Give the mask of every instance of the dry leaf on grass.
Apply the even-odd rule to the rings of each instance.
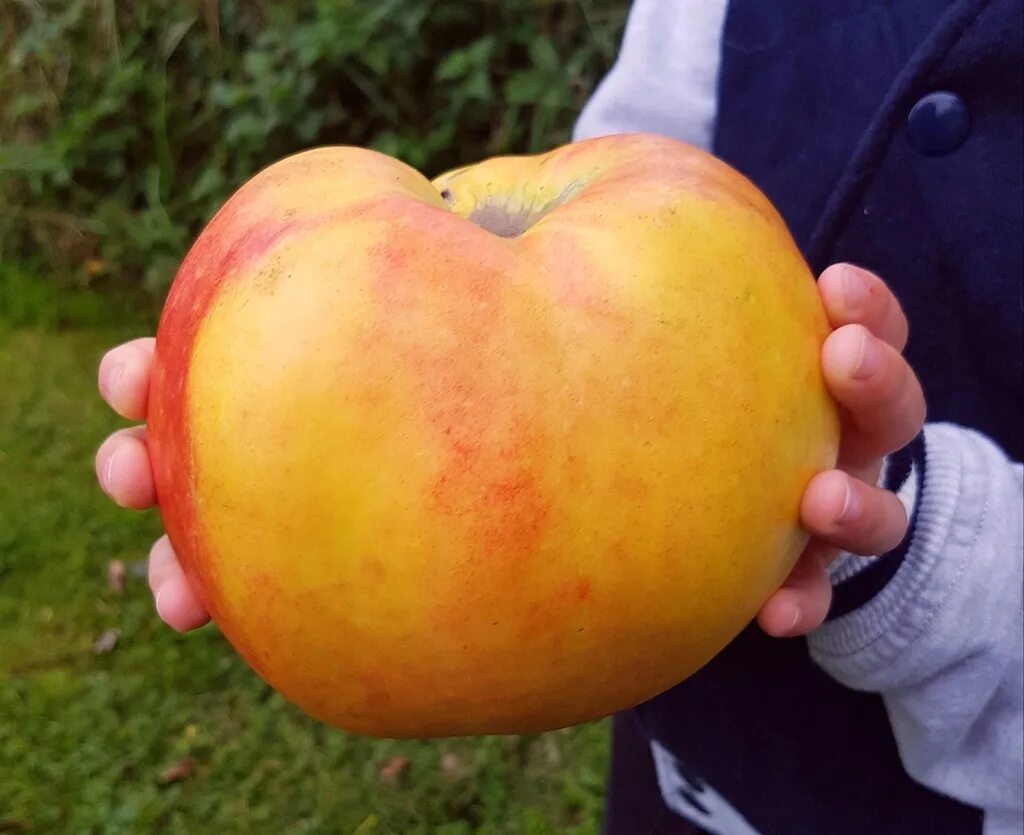
[[[116,593],[121,593],[124,589],[126,573],[126,569],[124,563],[120,560],[111,560],[107,566],[107,582],[108,588]]]
[[[410,762],[409,757],[399,756],[388,759],[381,767],[379,771],[379,779],[382,784],[395,786],[408,766]]]
[[[92,649],[93,653],[98,655],[111,652],[116,647],[120,632],[118,629],[107,629],[93,642]]]
[[[459,776],[463,770],[463,762],[461,757],[457,754],[453,752],[448,752],[443,755],[441,761],[441,770],[444,777],[449,779],[453,779]]]
[[[189,757],[181,760],[163,770],[157,777],[159,785],[166,785],[186,780],[194,774],[198,766],[198,762],[195,758]]]

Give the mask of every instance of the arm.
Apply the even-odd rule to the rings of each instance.
[[[987,438],[964,428],[943,424],[927,425],[922,448],[900,493],[915,495],[912,526],[904,551],[892,552],[835,587],[839,597],[851,583],[877,586],[870,576],[882,572],[892,575],[868,601],[817,629],[809,638],[813,657],[828,673],[850,688],[881,693],[885,702],[904,765],[914,778],[933,789],[986,809],[986,832],[1021,832],[1024,730],[1024,608],[1022,604],[1023,500],[1021,464],[1012,462]],[[833,578],[850,575],[848,556],[840,562]]]
[[[635,0],[631,8],[618,60],[586,105],[575,128],[574,139],[628,132],[642,132],[666,135],[705,149],[711,148],[717,109],[717,88],[721,43],[728,0],[702,0],[698,3],[679,3],[660,0]]]

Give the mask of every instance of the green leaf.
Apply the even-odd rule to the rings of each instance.
[[[201,171],[189,190],[189,200],[196,203],[202,203],[212,195],[223,192],[225,179],[223,173],[217,165],[207,165]]]
[[[560,67],[562,62],[560,57],[551,40],[544,38],[538,38],[530,42],[529,49],[529,53],[532,61],[535,66],[543,70],[550,72],[557,71]]]
[[[495,47],[495,39],[491,36],[486,36],[478,39],[468,46],[451,52],[439,63],[435,72],[435,78],[440,81],[456,80],[487,70]]]
[[[274,68],[273,60],[271,56],[268,52],[260,51],[253,51],[246,53],[243,59],[243,67],[248,76],[254,80],[263,80],[270,76]]]
[[[21,174],[34,173],[53,173],[60,167],[61,161],[59,157],[52,154],[49,148],[45,147],[18,145],[0,145],[0,171],[9,171]]]
[[[506,100],[511,104],[536,104],[547,91],[549,84],[548,76],[533,70],[528,70],[516,73],[510,77],[504,88]]]

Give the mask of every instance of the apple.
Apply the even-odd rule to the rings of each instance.
[[[693,673],[738,634],[790,571],[807,538],[797,522],[801,494],[813,473],[834,466],[839,422],[820,373],[819,351],[829,328],[811,275],[777,211],[749,181],[710,155],[666,138],[625,135],[584,141],[538,156],[496,158],[446,174],[433,182],[395,159],[362,148],[330,147],[299,153],[265,169],[235,193],[204,229],[179,269],[160,321],[150,395],[149,440],[162,519],[188,576],[230,643],[267,682],[311,715],[354,732],[391,737],[534,732],[591,720],[644,701]]]

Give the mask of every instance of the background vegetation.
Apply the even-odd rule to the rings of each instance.
[[[94,394],[95,365],[106,346],[152,330],[169,280],[195,233],[230,191],[264,164],[315,143],[368,145],[398,156],[429,174],[495,153],[536,151],[561,143],[595,80],[613,60],[627,3],[623,0],[124,0],[0,0],[0,832],[93,833],[594,833],[598,830],[608,740],[603,723],[538,737],[424,742],[373,741],[325,729],[299,715],[251,674],[212,628],[184,638],[160,627],[145,589],[143,559],[159,525],[153,514],[133,514],[112,508],[93,484],[91,457],[101,438],[118,424]]]
[[[264,165],[298,149],[319,143],[370,146],[403,159],[428,175],[496,153],[538,151],[562,142],[595,79],[614,59],[626,0],[215,0],[1,0],[0,19],[0,259],[33,264],[37,274],[99,286],[137,284],[162,293],[190,240],[230,191]]]

